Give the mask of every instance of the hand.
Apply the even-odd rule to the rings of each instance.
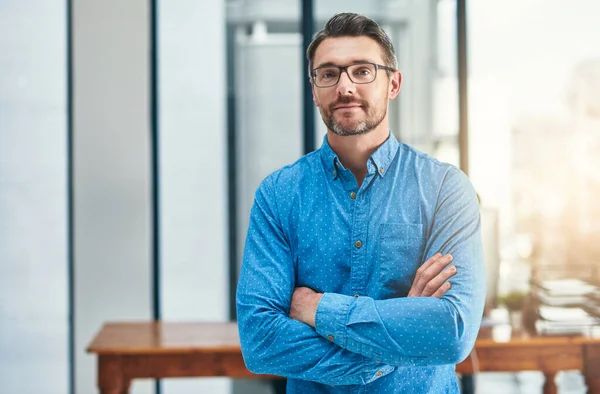
[[[322,293],[318,293],[307,287],[297,287],[294,291],[292,296],[289,317],[304,323],[314,328],[315,326],[315,319],[317,306],[322,296]]]
[[[422,296],[439,298],[451,288],[451,284],[447,280],[456,274],[456,266],[451,266],[446,269],[443,269],[452,262],[452,257],[450,254],[444,255],[437,253],[428,260],[418,269],[411,288],[407,297],[417,297]]]

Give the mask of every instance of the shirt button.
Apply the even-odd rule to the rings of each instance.
[[[351,192],[350,194],[350,198],[353,199],[355,199],[357,195],[356,194],[355,192]]]
[[[358,239],[355,243],[355,247],[357,248],[361,248],[362,244],[363,243],[359,240]]]
[[[380,377],[384,374],[380,371],[378,371],[376,374],[377,377]]]
[[[384,168],[380,168],[379,171],[382,175],[384,172]]]
[[[332,335],[328,335],[327,338],[331,341],[335,340],[334,339],[334,336]]]
[[[359,294],[354,294],[354,298],[358,298],[359,296]]]
[[[375,359],[376,363],[380,363],[380,360],[376,360]]]

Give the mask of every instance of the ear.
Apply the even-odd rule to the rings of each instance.
[[[400,71],[396,71],[390,76],[389,91],[389,99],[391,100],[395,99],[398,95],[399,94],[402,81],[402,75]]]

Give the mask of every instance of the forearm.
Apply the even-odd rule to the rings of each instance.
[[[334,385],[363,385],[391,372],[394,368],[344,349],[317,334],[312,328],[275,311],[268,311],[238,302],[238,321],[243,355],[248,369],[255,373],[276,375]]]
[[[325,293],[317,309],[316,322],[316,331],[325,338],[333,338],[333,342],[345,349],[396,366],[420,366],[458,363],[468,355],[474,343],[479,327],[481,317],[478,313],[480,300],[474,300],[473,308],[463,308],[461,315],[450,300],[424,297],[401,298],[377,301],[369,297],[356,298],[337,294]]]

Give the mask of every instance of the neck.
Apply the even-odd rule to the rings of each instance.
[[[359,187],[360,187],[367,173],[367,161],[374,151],[386,141],[389,135],[389,129],[386,123],[385,127],[378,127],[365,134],[349,136],[339,136],[328,129],[328,143],[332,149],[337,155],[344,167],[349,169],[354,175],[357,181]]]

